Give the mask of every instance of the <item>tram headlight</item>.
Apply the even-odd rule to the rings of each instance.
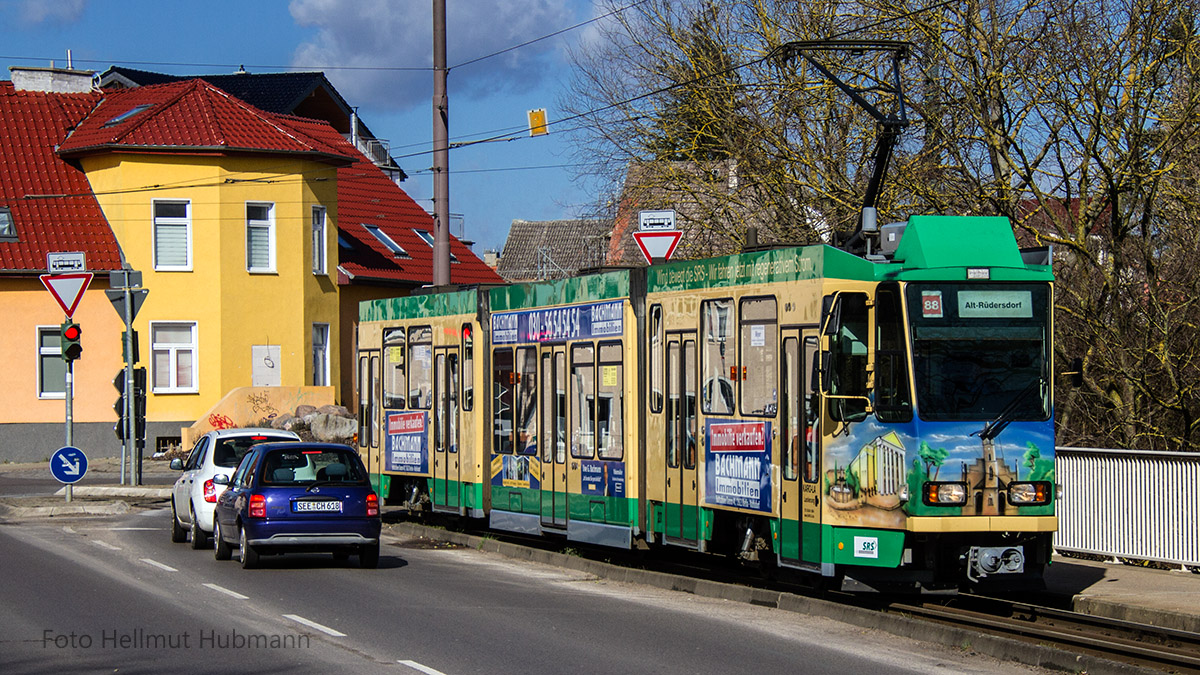
[[[1050,483],[1045,481],[1036,481],[1034,482],[1018,482],[1010,483],[1008,489],[1008,502],[1013,505],[1021,506],[1032,505],[1042,505],[1050,502],[1052,493]]]
[[[963,482],[925,482],[923,490],[923,500],[926,505],[935,506],[960,506],[966,504],[968,496],[968,485]]]

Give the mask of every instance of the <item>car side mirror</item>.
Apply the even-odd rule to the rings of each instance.
[[[217,474],[212,478],[214,484],[221,485],[228,485],[230,481],[229,476],[222,474]]]
[[[183,460],[180,458],[174,458],[170,461],[169,468],[173,470],[180,471],[184,469]]]

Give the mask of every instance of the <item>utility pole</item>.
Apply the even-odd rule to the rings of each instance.
[[[447,67],[446,62],[446,0],[433,0],[433,50],[434,72],[433,125],[434,225],[433,286],[444,286],[450,283],[449,224],[448,125]]]

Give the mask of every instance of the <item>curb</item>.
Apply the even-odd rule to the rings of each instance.
[[[21,507],[0,504],[0,515],[10,519],[87,515],[118,515],[130,512],[132,508],[128,503],[121,501],[71,504],[70,502],[55,506]]]
[[[795,613],[821,617],[898,636],[989,656],[998,660],[1069,672],[1086,672],[1092,675],[1161,673],[1156,670],[1115,662],[1083,654],[1075,654],[1053,648],[922,621],[783,592],[757,589],[657,572],[626,568],[565,554],[530,548],[489,538],[444,530],[411,523],[397,523],[389,526],[392,542],[401,542],[406,536],[445,541],[510,558],[580,571],[611,581],[643,585],[705,597],[768,607]]]
[[[169,499],[172,494],[171,488],[155,488],[140,486],[74,486],[73,495],[86,496],[148,498],[156,498]],[[66,486],[53,493],[60,496],[65,495]]]

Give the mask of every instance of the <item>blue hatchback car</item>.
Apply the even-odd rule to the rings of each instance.
[[[337,560],[356,554],[363,568],[376,568],[379,560],[381,523],[378,497],[370,485],[367,472],[356,451],[351,447],[337,444],[288,442],[256,444],[242,460],[216,503],[213,534],[216,560],[229,560],[235,548],[239,549],[242,566],[250,569],[258,564],[260,556],[289,552],[332,552]]]

